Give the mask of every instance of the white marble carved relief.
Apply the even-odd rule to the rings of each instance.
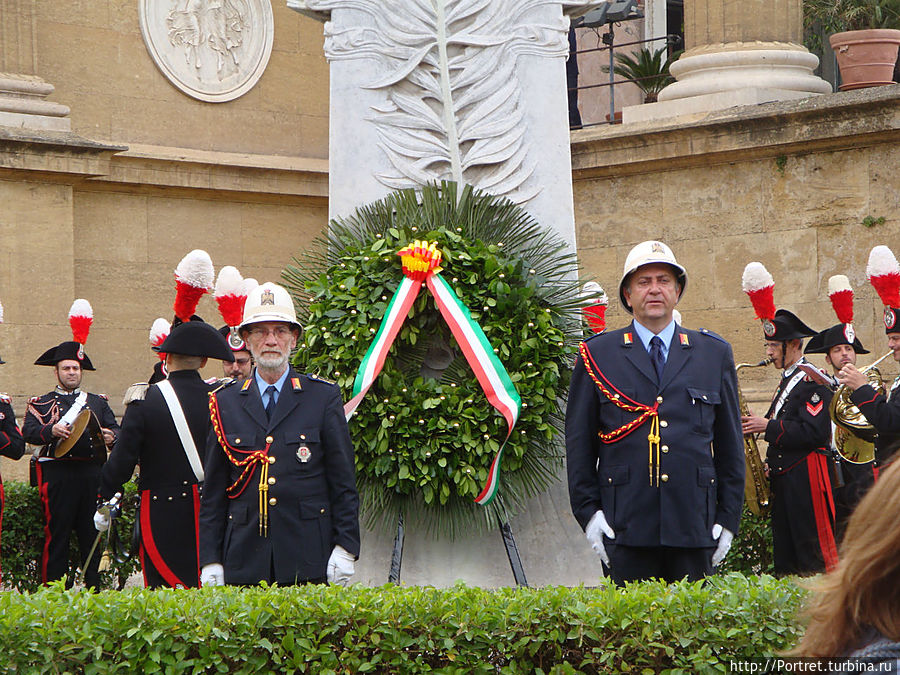
[[[548,20],[545,8],[552,5],[574,7],[593,5],[595,0],[403,0],[294,0],[288,5],[303,12],[329,17],[332,10],[352,10],[355,23],[329,21],[325,27],[325,52],[329,60],[375,59],[378,75],[366,87],[384,92],[383,105],[373,106],[367,120],[378,128],[379,146],[390,161],[390,170],[378,172],[377,179],[391,189],[415,187],[441,178],[464,182],[522,203],[532,199],[542,188],[530,179],[540,158],[533,150],[535,140],[526,122],[517,63],[520,56],[565,57],[569,51],[566,38],[569,20],[561,13]]]
[[[155,63],[171,83],[191,97],[210,102],[222,102],[236,99],[254,86],[264,71],[271,53],[274,25],[270,0],[140,0],[140,22],[145,43]]]

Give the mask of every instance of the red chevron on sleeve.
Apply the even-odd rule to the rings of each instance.
[[[813,404],[809,402],[806,403],[806,408],[809,414],[814,417],[818,415],[822,410],[825,402],[820,400],[817,404]]]

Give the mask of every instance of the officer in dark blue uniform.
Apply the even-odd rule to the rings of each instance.
[[[101,466],[106,460],[108,447],[113,446],[119,427],[106,396],[84,392],[80,389],[83,371],[95,370],[81,343],[69,340],[49,349],[35,361],[36,365],[55,366],[59,386],[47,394],[30,399],[22,428],[24,439],[30,444],[42,446],[37,464],[37,479],[45,516],[45,541],[42,562],[42,578],[45,583],[65,577],[69,565],[69,541],[73,529],[77,535],[81,561],[86,557],[96,537],[93,521]],[[73,430],[70,411],[75,406],[88,408],[99,423],[99,429],[92,420],[74,443],[63,455],[58,451],[69,441]],[[84,581],[88,587],[95,588],[99,583],[98,567],[101,551],[97,550],[85,568]]]
[[[0,393],[0,454],[16,461],[23,456],[25,448],[24,440],[16,421],[16,417],[11,404],[11,398],[5,393]],[[0,532],[2,532],[2,522],[4,499],[2,476],[0,476]],[[0,357],[0,364],[6,363]],[[2,572],[0,572],[0,580],[2,580]]]
[[[686,273],[665,243],[650,241],[637,245],[628,255],[620,285],[620,300],[635,319],[629,327],[600,334],[582,344],[573,371],[566,416],[567,473],[571,507],[593,548],[607,565],[616,584],[655,577],[673,582],[685,577],[696,580],[710,573],[727,552],[739,524],[743,500],[745,463],[739,422],[736,377],[729,343],[709,332],[686,330],[675,323],[672,312],[686,285]]]
[[[311,582],[346,583],[353,572],[360,545],[354,455],[338,386],[291,370],[288,359],[300,333],[291,298],[285,289],[268,282],[249,292],[240,331],[257,365],[251,376],[241,384],[230,385],[209,397],[213,431],[209,436],[200,519],[201,585],[231,584],[250,585],[265,581],[282,585]]]
[[[139,486],[140,498],[139,514],[142,570],[146,587],[199,587],[198,531],[200,489],[203,479],[202,461],[210,428],[208,401],[210,392],[222,385],[203,381],[199,372],[210,358],[230,361],[235,357],[225,340],[215,328],[199,320],[175,324],[167,337],[155,350],[166,355],[168,377],[143,389],[143,396],[132,401],[126,409],[118,442],[102,471],[100,497],[109,500],[132,475],[136,465],[140,466]],[[109,527],[109,517],[99,511],[94,516],[95,526],[102,531]]]
[[[829,471],[831,430],[828,408],[833,394],[829,387],[814,380],[808,373],[819,371],[803,357],[803,339],[817,333],[788,310],[778,309],[772,319],[763,319],[766,355],[783,373],[768,410],[764,416],[749,415],[742,418],[743,433],[763,433],[767,444],[766,465],[770,479],[774,566],[776,574],[809,574],[832,569],[838,563],[834,532],[835,512]]]

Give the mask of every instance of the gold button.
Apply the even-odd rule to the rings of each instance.
[[[707,400],[707,395],[704,395],[702,396],[703,400]]]
[[[270,464],[274,464],[276,458],[273,456],[269,456],[268,459],[268,463]]]
[[[663,453],[667,453],[669,451],[669,447],[667,445],[663,445],[662,444],[661,449]]]
[[[325,513],[325,509],[323,508],[320,509],[320,514],[324,514]]]
[[[662,396],[658,396],[656,400],[657,400],[658,403],[662,403],[663,402],[663,398]]]
[[[267,444],[271,444],[274,440],[272,436],[267,436],[265,440],[265,441]]]
[[[273,497],[269,499],[268,502],[270,506],[275,506],[277,503],[277,498]]]
[[[711,479],[711,484],[714,484],[715,483],[715,479]]]
[[[305,434],[300,434],[300,438],[301,440],[305,440],[306,438]]]
[[[667,421],[663,420],[660,421],[660,426],[665,428],[668,424],[667,425]]]
[[[661,475],[661,479],[663,482],[667,482],[669,478],[667,474],[663,474]]]
[[[610,476],[608,479],[608,483],[611,484],[612,484],[612,479]]]
[[[240,438],[236,438],[235,441],[236,444],[240,444],[241,443],[241,439]]]
[[[270,485],[274,485],[276,482],[276,478],[274,477],[269,477],[268,480],[268,484]]]

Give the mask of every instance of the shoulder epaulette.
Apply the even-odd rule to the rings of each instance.
[[[595,333],[583,339],[584,342],[588,342],[595,339],[601,335],[605,334],[605,330],[598,333]]]
[[[697,331],[702,334],[715,339],[726,344],[728,344],[727,340],[722,337],[716,333],[709,330],[705,328],[701,328]]]
[[[28,399],[29,404],[30,403],[39,403],[43,397],[44,396],[33,396]]]
[[[132,402],[145,399],[147,391],[149,388],[149,383],[143,382],[139,382],[131,385],[127,388],[123,398],[123,405],[128,405]]]
[[[209,384],[217,383],[219,385],[210,391],[210,394],[216,393],[216,392],[237,382],[237,378],[222,378],[220,379],[214,379],[214,382]]]
[[[312,380],[322,382],[326,384],[333,385],[336,383],[332,381],[320,376],[317,374],[313,374],[307,373],[306,376]]]
[[[7,403],[11,403],[11,398],[8,394],[4,392],[0,392],[0,401]]]
[[[107,395],[104,393],[98,393],[97,396],[102,399],[107,401],[109,400]]]

